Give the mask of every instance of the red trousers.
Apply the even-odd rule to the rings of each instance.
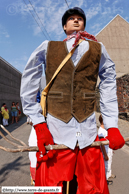
[[[58,150],[54,157],[46,162],[42,162],[37,164],[36,175],[35,186],[62,186],[63,181],[69,181],[73,179],[74,173],[77,177],[77,181],[78,185],[77,194],[109,194],[106,178],[105,173],[105,169],[103,156],[100,147],[88,147],[83,149],[75,148],[75,150],[68,149],[66,150]],[[99,140],[97,136],[96,141]]]

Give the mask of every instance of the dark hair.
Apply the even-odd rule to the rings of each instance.
[[[3,103],[2,106],[6,105],[6,103]]]
[[[86,25],[86,16],[84,12],[81,8],[77,7],[73,7],[75,8],[71,8],[66,11],[62,17],[62,27],[64,27],[64,25],[65,25],[68,18],[70,16],[74,14],[77,14],[81,16],[84,20],[84,28]]]
[[[16,102],[16,106],[18,103],[20,102]]]
[[[12,102],[12,105],[16,103],[14,102]]]
[[[103,122],[103,119],[101,114],[99,117],[99,121],[102,125]]]

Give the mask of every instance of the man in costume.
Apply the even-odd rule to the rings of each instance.
[[[37,152],[37,165],[35,186],[63,186],[63,181],[69,181],[73,179],[74,174],[76,174],[78,186],[77,194],[107,194],[109,193],[106,180],[104,162],[102,153],[100,147],[89,147],[93,142],[98,140],[95,114],[94,110],[95,104],[95,90],[98,74],[101,80],[99,87],[100,93],[100,106],[103,119],[104,125],[108,133],[109,146],[113,149],[118,149],[122,147],[125,142],[118,129],[117,123],[118,119],[118,108],[116,92],[116,80],[115,65],[111,59],[102,43],[98,43],[94,36],[84,31],[86,24],[86,16],[82,9],[75,7],[74,8],[67,10],[62,17],[62,25],[67,37],[64,41],[44,41],[31,55],[23,73],[21,85],[21,96],[24,113],[30,116],[37,134],[37,143],[39,148],[39,152]],[[47,96],[47,119],[44,118],[40,104],[35,102],[36,95],[38,90],[40,79],[42,75],[42,64],[44,64],[46,72],[46,82],[49,82],[59,65],[74,46],[78,43],[79,39],[86,39],[84,38],[91,39],[82,41],[77,47],[72,56],[66,63],[54,80]],[[56,152],[53,150],[46,152],[44,145],[55,144],[64,144],[70,148],[66,150],[57,150]],[[79,147],[75,147],[78,142]]]

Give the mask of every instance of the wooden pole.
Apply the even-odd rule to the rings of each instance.
[[[19,145],[19,148],[12,149],[10,148],[6,148],[2,146],[0,146],[0,149],[4,150],[4,151],[16,153],[17,152],[28,152],[35,151],[39,151],[38,147],[36,146],[33,147],[29,146],[31,147],[27,146],[23,146]],[[52,150],[65,149],[69,149],[68,147],[62,144],[58,145],[51,145],[45,146],[46,150],[48,151],[54,149]],[[93,142],[90,146],[91,147],[104,145],[108,145],[109,143],[109,141],[95,141],[97,142]],[[129,137],[124,139],[126,143],[128,140],[129,142]],[[80,145],[75,146],[77,147]]]
[[[13,149],[4,147],[0,145],[0,149],[1,149],[8,152],[14,152],[12,153],[19,152],[24,152],[39,151],[38,147],[37,146],[33,147],[30,147],[25,144],[25,143],[20,140],[16,138],[6,129],[5,128],[3,125],[0,125],[1,128],[14,140],[20,143],[21,144],[15,143],[11,140],[4,136],[2,132],[0,130],[0,134],[5,140],[6,141],[11,144],[15,146],[16,147],[18,148]],[[62,144],[59,145],[49,145],[45,146],[45,147],[47,151],[52,150],[64,149],[68,149],[70,148]],[[89,146],[91,147],[104,145],[108,145],[109,143],[109,141],[97,141],[95,142],[94,142],[90,145]],[[128,137],[124,139],[126,143],[127,142],[129,141],[129,137]],[[76,147],[80,146],[78,145],[78,143]]]
[[[69,181],[67,181],[66,190],[66,194],[69,194]]]

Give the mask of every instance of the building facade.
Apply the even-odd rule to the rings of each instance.
[[[116,69],[117,77],[120,77],[128,73],[129,73],[129,34],[129,23],[125,20],[119,15],[117,15],[96,35],[96,37],[98,41],[103,43],[109,55],[115,64]]]
[[[109,55],[115,64],[117,80],[117,92],[119,111],[119,115],[127,117],[127,121],[129,118],[128,119],[129,109],[129,40],[129,23],[119,15],[117,15],[96,35],[96,37],[98,41],[103,43]],[[98,90],[96,90],[97,96],[97,101],[99,101],[99,97]],[[99,102],[97,102],[97,110],[99,110]],[[98,82],[99,84],[99,79]]]
[[[21,108],[20,91],[21,77],[22,75],[20,71],[19,71],[10,64],[5,60],[1,57],[0,58],[0,105],[1,107],[3,103],[6,103],[8,109],[9,109],[10,114],[11,112],[11,107],[13,100],[16,104],[18,101]],[[1,117],[0,120],[1,122]],[[11,114],[9,115],[11,116]]]
[[[116,82],[117,80],[117,94],[118,100],[119,110],[119,114],[121,118],[124,118],[128,120],[129,122],[129,74],[127,74],[125,75],[118,78],[117,78]]]

